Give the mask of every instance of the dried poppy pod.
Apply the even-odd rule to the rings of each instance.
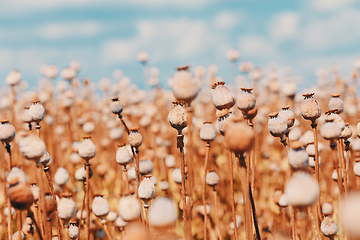
[[[181,173],[180,168],[175,168],[172,173],[172,177],[175,183],[179,184],[183,183],[180,181],[182,180],[182,176]]]
[[[334,239],[334,237],[337,233],[338,232],[338,228],[336,223],[332,217],[326,216],[321,223],[321,231],[324,235],[325,236],[331,239]]]
[[[216,115],[218,119],[218,126],[219,132],[223,135],[224,135],[227,128],[232,124],[233,124],[233,120],[235,119],[235,115],[233,113],[232,109],[223,109],[221,110],[216,112]]]
[[[335,110],[330,110],[325,113],[325,114],[334,118],[334,122],[338,124],[341,129],[341,131],[345,129],[345,123],[343,119],[336,113],[337,111],[337,109],[333,109]]]
[[[152,161],[148,159],[146,159],[139,162],[139,170],[142,175],[150,174],[153,170],[154,166]]]
[[[20,140],[19,145],[19,149],[23,156],[27,159],[33,160],[36,162],[38,162],[45,152],[46,151],[46,147],[44,141],[34,134],[30,134],[26,136],[25,136]]]
[[[165,163],[166,167],[171,168],[173,168],[175,166],[176,162],[175,157],[173,155],[169,154],[170,155],[167,155],[165,159]]]
[[[291,111],[289,104],[288,106],[282,107],[282,108],[279,112],[279,116],[287,121],[287,125],[289,129],[290,128],[294,125],[295,121],[295,116],[292,110]]]
[[[62,197],[59,201],[57,207],[58,212],[58,216],[64,221],[67,222],[76,215],[76,205],[73,199],[72,198],[72,194],[70,193],[64,193],[63,192]]]
[[[139,218],[140,218],[141,212],[141,206],[140,202],[136,197],[136,196],[129,193],[128,195],[125,195],[120,198],[118,204],[118,209],[120,217],[125,221],[130,222],[128,221],[133,221]]]
[[[315,146],[314,142],[310,142],[306,144],[306,151],[310,158],[311,157],[315,157],[316,152],[315,147]],[[318,146],[318,154],[320,153],[320,149]]]
[[[140,199],[144,201],[144,207],[146,208],[149,206],[148,203],[150,200],[154,198],[155,194],[155,186],[152,180],[151,181],[151,176],[147,175],[141,182],[139,185],[138,191],[138,195]]]
[[[326,216],[328,216],[332,214],[333,212],[333,207],[331,203],[326,202],[326,204],[325,202],[322,206],[322,214]]]
[[[75,224],[77,223],[70,223],[69,230],[69,235],[70,239],[74,240],[78,238],[79,234],[79,229],[77,225]]]
[[[328,140],[332,141],[339,138],[341,133],[341,129],[338,124],[334,122],[334,118],[331,116],[329,116],[325,121],[325,122],[321,128],[320,131],[321,136],[325,139]]]
[[[182,131],[187,125],[187,113],[186,109],[182,106],[182,103],[178,102],[173,102],[174,106],[170,111],[168,115],[168,120],[171,126],[179,131]]]
[[[32,103],[29,109],[29,114],[32,120],[33,121],[37,123],[41,122],[44,119],[45,115],[45,110],[42,104],[38,101]]]
[[[244,119],[251,120],[255,118],[258,112],[258,108],[256,105],[253,109],[246,112],[242,112],[243,114]]]
[[[340,137],[346,141],[352,136],[352,131],[350,127],[350,124],[349,123],[345,123],[345,127],[342,131],[340,135]]]
[[[353,171],[356,176],[360,176],[360,162],[355,162],[353,167]]]
[[[31,236],[34,232],[34,227],[32,219],[30,217],[26,217],[21,230],[25,235],[31,234]]]
[[[133,158],[132,157],[132,153],[130,153],[130,152],[126,146],[127,145],[119,145],[119,148],[116,153],[116,162],[121,165],[125,167],[123,168],[126,169],[126,166],[131,162]]]
[[[11,123],[7,120],[1,120],[0,123],[0,141],[6,144],[8,144],[12,141],[14,140],[15,136],[15,129]]]
[[[188,70],[189,66],[183,66],[185,67],[181,67],[177,68],[178,72],[174,74],[173,78],[173,82],[171,87],[174,95],[177,100],[186,102],[186,103],[190,104],[196,97],[199,91],[199,88],[197,80],[195,76]]]
[[[219,179],[220,181],[218,174],[214,171],[209,171],[206,175],[206,182],[209,186],[214,187],[219,184]]]
[[[148,53],[145,51],[139,51],[137,54],[137,60],[142,63],[144,64],[145,63],[148,61],[149,57]]]
[[[143,138],[142,140],[142,135],[138,132],[139,128],[132,128],[131,130],[130,128],[130,133],[128,137],[128,141],[131,147],[137,148],[141,146],[142,142]]]
[[[360,139],[360,119],[357,120],[358,122],[356,126],[356,129],[357,135]]]
[[[288,156],[288,160],[290,165],[292,169],[296,171],[301,170],[305,171],[307,169],[308,165],[308,155],[304,148],[303,147],[303,143],[300,141],[294,141],[290,143],[290,148]]]
[[[285,208],[283,207],[287,207],[289,205],[289,201],[287,196],[286,194],[282,194],[279,200],[279,206]]]
[[[115,222],[117,218],[117,213],[113,211],[110,211],[108,215],[106,217],[106,221],[111,222]]]
[[[216,137],[216,133],[215,129],[211,124],[211,122],[205,122],[201,128],[200,131],[200,136],[201,140],[206,141],[204,142],[209,142],[213,141]]]
[[[55,211],[56,207],[56,202],[50,193],[46,193],[45,196],[45,209],[48,216],[52,214]]]
[[[111,108],[112,113],[120,115],[121,114],[123,110],[123,106],[120,101],[119,98],[112,98],[111,101],[112,101],[110,105],[110,110]]]
[[[46,66],[46,68],[45,68],[43,73],[45,77],[50,78],[48,79],[52,79],[56,78],[57,74],[58,76],[58,69],[56,65],[49,65],[51,66]]]
[[[109,207],[108,201],[102,196],[104,195],[95,195],[95,197],[92,203],[92,210],[95,216],[103,220],[104,220],[107,215],[108,215],[110,210]]]
[[[26,236],[22,231],[18,231],[13,234],[11,239],[14,240],[25,240]]]
[[[21,79],[21,73],[16,69],[12,70],[6,77],[5,80],[7,84],[13,87],[14,86],[20,83]]]
[[[340,98],[340,94],[334,94],[330,95],[332,96],[329,101],[329,110],[336,110],[336,112],[334,113],[338,114],[342,113],[344,110],[344,103],[342,99]]]
[[[225,134],[225,135],[224,139],[230,150],[238,154],[242,155],[253,147],[254,141],[254,134],[252,130],[246,123],[242,122],[235,122],[235,123],[229,126]]]
[[[51,161],[51,157],[50,155],[46,150],[43,155],[42,155],[37,163],[38,166],[41,166],[46,167]]]
[[[66,80],[70,80],[69,81],[75,78],[76,76],[76,70],[74,68],[70,67],[68,67],[64,68],[61,72],[61,77]]]
[[[82,127],[83,131],[87,134],[90,134],[94,132],[95,130],[95,124],[92,122],[85,122]]]
[[[76,170],[75,175],[75,179],[78,181],[86,181],[86,167],[84,166],[85,167],[80,167],[80,168]],[[93,171],[91,167],[89,165],[89,178],[90,180],[93,174]]]
[[[302,135],[300,128],[296,127],[292,128],[289,132],[289,136],[288,134],[289,140],[290,141],[300,140],[300,139]]]
[[[256,99],[255,95],[253,95],[251,91],[254,89],[250,88],[241,88],[241,90],[240,94],[238,94],[236,102],[237,106],[241,111],[245,113],[255,108],[256,103]]]
[[[157,197],[156,200],[155,198],[149,208],[148,215],[149,224],[154,227],[157,228],[162,228],[171,226],[175,225],[177,218],[177,214],[172,200],[166,197]]]
[[[287,195],[290,205],[297,207],[306,207],[314,204],[318,196],[319,192],[319,187],[317,182],[313,178],[310,174],[303,172],[299,171],[294,174],[287,183],[285,189],[285,194]]]
[[[273,137],[278,137],[282,138],[288,131],[287,120],[280,117],[278,112],[274,112],[270,114],[269,113],[268,127],[270,132]]]
[[[282,93],[287,97],[292,99],[295,98],[296,91],[297,87],[295,83],[290,79],[292,78],[287,78],[282,88]]]
[[[31,123],[32,121],[32,120],[29,113],[29,108],[24,108],[24,110],[22,116],[22,121],[25,123]]]
[[[319,105],[317,101],[313,97],[314,93],[306,93],[308,94],[303,94],[304,100],[301,105],[301,114],[303,117],[303,118],[307,120],[311,120],[313,122],[321,116],[321,110]]]
[[[30,186],[30,190],[33,196],[34,200],[34,202],[37,202],[39,199],[39,187],[35,184],[37,183],[31,183]]]
[[[79,155],[84,159],[87,161],[88,161],[93,158],[96,154],[96,148],[94,144],[91,140],[90,137],[83,137],[84,141],[81,144],[79,148]]]
[[[26,210],[30,208],[34,201],[34,198],[29,186],[25,183],[24,182],[20,182],[19,180],[20,179],[15,177],[14,179],[13,177],[9,183],[8,194],[11,204],[15,209],[22,210]]]
[[[233,93],[228,87],[224,86],[225,84],[225,82],[218,82],[214,84],[213,83],[212,89],[214,90],[213,95],[213,103],[216,108],[220,110],[226,108],[230,108],[234,106],[235,102],[235,98]]]
[[[26,176],[24,172],[19,168],[17,167],[13,167],[7,175],[6,180],[8,182],[17,181],[14,179],[18,179],[21,182],[26,183]]]
[[[69,178],[69,174],[67,170],[63,167],[59,167],[56,172],[54,176],[54,181],[57,185],[62,186],[66,184]]]
[[[238,60],[239,56],[239,53],[237,49],[233,48],[229,50],[228,49],[227,56],[228,60],[232,62],[236,62],[234,61]]]

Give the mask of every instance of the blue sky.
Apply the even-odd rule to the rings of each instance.
[[[160,82],[165,87],[168,78],[174,73],[174,67],[189,63],[194,67],[198,65],[208,66],[214,62],[219,68],[219,75],[226,81],[230,81],[230,66],[226,56],[227,50],[234,47],[240,51],[240,61],[251,61],[258,67],[266,67],[271,62],[277,63],[279,70],[286,66],[292,66],[294,76],[302,76],[305,87],[316,81],[315,71],[319,68],[327,68],[335,63],[339,65],[344,76],[348,76],[354,62],[360,55],[360,4],[353,0],[305,0],[301,1],[257,0],[224,1],[204,0],[124,0],[120,1],[110,0],[31,0],[0,1],[0,77],[2,85],[6,76],[14,67],[21,71],[24,79],[34,86],[41,75],[40,64],[56,64],[60,69],[68,65],[72,59],[79,60],[82,65],[80,77],[88,77],[96,83],[103,77],[111,77],[113,70],[119,69],[135,83],[141,86],[143,81],[141,65],[136,61],[136,53],[141,50],[147,51],[150,56],[149,65],[160,68]]]

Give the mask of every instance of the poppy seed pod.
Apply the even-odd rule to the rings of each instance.
[[[114,98],[112,99],[111,100],[110,108],[112,112],[112,113],[117,114],[121,114],[123,110],[123,106],[120,101],[119,98]]]
[[[30,190],[33,196],[34,200],[34,202],[37,202],[39,199],[39,187],[34,183],[30,185]]]
[[[25,182],[20,182],[18,178],[13,178],[9,183],[8,194],[11,204],[15,209],[21,210],[25,210],[30,208],[34,201],[34,198],[29,186],[24,183]]]
[[[178,72],[175,73],[173,77],[173,82],[171,87],[174,95],[177,100],[179,101],[183,101],[189,104],[195,99],[199,91],[199,88],[197,80],[192,73],[188,70],[189,66],[183,66],[185,67],[181,67],[177,68]]]
[[[360,119],[358,119],[358,124],[357,122],[356,129],[357,135],[360,139]]]
[[[315,167],[315,157],[309,157],[309,161],[308,159],[309,163],[309,166],[314,169]],[[319,155],[319,162],[318,164],[320,167],[321,163],[321,159]]]
[[[314,93],[310,93],[306,94],[303,94],[304,100],[301,105],[301,115],[302,115],[304,119],[314,121],[318,118],[319,118],[321,114],[321,110],[319,105],[317,101],[313,98]]]
[[[244,153],[252,148],[254,141],[254,134],[252,130],[246,123],[242,122],[235,122],[235,123],[229,126],[225,134],[225,135],[224,139],[229,148],[229,149],[237,154],[244,154]]]
[[[74,153],[71,153],[69,157],[70,161],[74,164],[79,164],[82,160],[81,156],[76,152],[72,152]]]
[[[283,207],[287,207],[289,205],[289,201],[287,196],[286,194],[282,194],[280,198],[279,199],[279,206]]]
[[[238,60],[239,56],[239,53],[237,49],[233,48],[233,49],[228,50],[227,55],[228,60],[232,61],[230,62],[236,62],[234,61]]]
[[[15,232],[12,236],[12,240],[25,240],[26,235],[21,231],[19,231]]]
[[[69,230],[69,235],[70,239],[74,240],[78,238],[79,234],[79,230],[78,225],[77,227],[75,223],[70,223]]]
[[[115,223],[118,228],[125,228],[123,227],[127,226],[128,223],[123,220],[119,215],[116,219],[116,222]]]
[[[67,222],[76,215],[76,205],[74,201],[71,197],[71,193],[65,193],[58,203],[57,209],[58,211],[58,215],[63,221]]]
[[[228,87],[224,86],[225,84],[225,82],[216,82],[212,87],[213,90],[214,88],[213,97],[213,102],[215,107],[220,110],[226,108],[230,108],[234,106],[235,102],[235,98],[233,93]]]
[[[125,167],[124,168],[132,161],[132,155],[129,151],[127,147],[124,145],[120,146],[116,153],[116,162],[121,165]]]
[[[9,208],[7,207],[5,207],[4,210],[4,215],[7,216],[8,216],[9,212]],[[12,216],[17,212],[15,210],[12,206],[10,212],[11,216]]]
[[[22,138],[19,143],[19,149],[22,154],[25,158],[33,160],[37,163],[41,157],[42,157],[46,150],[46,147],[44,142],[39,137],[34,134],[30,134]]]
[[[294,141],[299,140],[302,134],[300,128],[296,127],[295,127],[291,129],[289,133],[289,141]]]
[[[334,122],[338,124],[342,132],[345,128],[345,124],[344,120],[340,117],[341,116],[335,113],[338,110],[334,109],[336,110],[330,110],[325,113],[327,115],[333,118],[334,118]]]
[[[74,68],[70,67],[68,67],[64,68],[61,72],[61,77],[66,80],[70,80],[69,81],[75,78],[76,76],[76,70]]]
[[[213,141],[216,137],[216,132],[214,127],[212,126],[210,122],[205,122],[201,128],[200,131],[200,136],[201,140],[206,141],[204,142],[209,142]]]
[[[175,168],[172,173],[172,175],[174,182],[178,183],[176,184],[181,184],[181,180],[182,178],[180,168]]]
[[[107,200],[101,195],[96,195],[92,203],[92,210],[96,217],[100,218],[101,219],[105,219],[105,218],[109,213],[109,205]]]
[[[336,222],[331,217],[327,216],[328,217],[325,217],[321,223],[321,232],[327,237],[332,238],[337,234],[338,230],[338,228]]]
[[[288,131],[287,120],[286,120],[281,117],[280,117],[278,112],[274,112],[274,113],[269,114],[268,127],[270,132],[273,137],[283,137],[284,134]]]
[[[33,121],[37,123],[41,122],[44,119],[45,115],[45,110],[43,106],[40,102],[33,102],[30,107],[29,110],[29,114],[32,120]]]
[[[325,122],[321,128],[320,131],[321,136],[325,139],[328,140],[332,141],[339,138],[342,130],[341,129],[338,124],[334,122],[334,118],[331,116],[329,116],[325,121]]]
[[[46,150],[43,155],[41,157],[37,163],[38,166],[41,166],[46,167],[51,161],[51,157],[50,155]]]
[[[155,197],[155,188],[154,184],[150,178],[149,176],[145,176],[145,177],[141,182],[139,185],[138,192],[139,198],[145,202],[145,207],[148,207],[148,202]]]
[[[231,109],[224,109],[222,110],[221,110],[216,114],[218,118],[218,126],[219,132],[223,135],[224,135],[228,127],[232,124],[235,117],[231,111]]]
[[[81,144],[79,148],[79,155],[87,161],[88,161],[93,158],[96,154],[96,148],[94,144],[89,137],[85,137],[84,140]]]
[[[185,108],[183,107],[181,103],[177,102],[173,102],[174,106],[170,111],[168,115],[168,120],[171,126],[179,131],[180,131],[187,126],[187,112]]]
[[[19,168],[17,167],[13,167],[8,174],[6,178],[6,181],[9,183],[16,180],[13,179],[17,179],[20,182],[26,183],[26,176],[24,172]]]
[[[287,121],[287,127],[290,128],[294,125],[295,121],[295,116],[293,112],[290,108],[290,106],[284,106],[286,107],[282,107],[282,108],[279,112],[279,116]]]
[[[167,155],[165,159],[165,163],[166,167],[171,168],[175,166],[176,161],[174,156],[170,154],[168,155]]]
[[[313,178],[310,174],[301,171],[295,173],[290,179],[287,183],[285,189],[285,194],[287,195],[290,205],[297,206],[295,207],[309,206],[315,203],[319,193],[319,187],[317,182]]]
[[[82,127],[83,131],[87,134],[90,134],[94,132],[95,130],[95,124],[92,122],[85,122]]]
[[[206,174],[206,182],[209,186],[214,187],[219,184],[219,180],[220,180],[218,175],[215,171],[211,171]]]
[[[137,219],[140,218],[141,210],[141,205],[138,199],[133,195],[125,195],[119,199],[118,205],[118,209],[120,217],[125,221],[129,222]]]
[[[356,162],[355,164],[354,162],[353,171],[356,176],[360,176],[360,162]]]
[[[290,148],[288,156],[288,160],[290,165],[292,169],[296,171],[301,170],[306,170],[308,166],[308,155],[304,148],[303,147],[303,143],[299,141],[295,141],[290,144]]]
[[[350,127],[349,123],[345,123],[345,127],[342,131],[340,135],[340,137],[346,141],[352,136],[352,131]]]
[[[157,197],[152,203],[149,208],[148,215],[149,224],[154,227],[166,227],[171,226],[175,224],[177,219],[177,214],[172,200],[166,197]]]
[[[331,215],[333,212],[333,207],[331,203],[326,202],[326,204],[325,202],[322,206],[322,214],[326,215],[324,216]]]
[[[290,98],[294,98],[295,96],[297,87],[295,83],[289,78],[287,78],[285,82],[285,83],[282,88],[282,92],[286,97]]]
[[[148,60],[149,56],[147,52],[145,51],[141,51],[137,53],[137,60],[142,63],[146,63]]]
[[[342,113],[344,110],[344,103],[342,99],[340,98],[340,94],[334,94],[330,95],[332,96],[329,101],[329,110],[336,110],[336,112],[334,113],[338,114]]]
[[[315,146],[314,142],[311,142],[307,144],[306,147],[306,151],[310,158],[311,157],[315,157],[316,152],[315,150]],[[320,153],[320,150],[318,146],[318,153]]]
[[[169,188],[169,183],[165,180],[161,180],[163,181],[160,181],[159,185],[161,190],[165,191],[166,190]]]
[[[238,94],[236,103],[238,108],[245,113],[255,108],[256,104],[256,100],[255,95],[252,94],[252,88],[241,88],[241,90],[240,94]]]
[[[15,136],[15,129],[12,124],[8,121],[7,120],[3,120],[1,121],[0,122],[0,141],[1,141],[6,144],[8,144],[12,141],[14,140]]]
[[[61,186],[65,185],[69,178],[69,174],[67,170],[65,168],[61,167],[59,167],[56,172],[54,176],[54,181],[57,185]]]
[[[29,108],[25,108],[22,115],[22,121],[25,123],[31,123],[32,121],[32,120],[29,113]]]
[[[151,173],[153,170],[153,162],[151,160],[145,159],[147,160],[143,160],[139,162],[139,170],[142,175],[145,175]]]
[[[130,133],[128,137],[128,141],[131,147],[137,148],[141,146],[142,142],[142,135],[138,132],[138,128],[132,128],[131,130],[130,128]]]
[[[58,69],[56,65],[49,65],[51,66],[47,66],[45,69],[44,74],[47,78],[52,79],[54,79],[58,74]]]
[[[117,217],[117,213],[113,211],[110,211],[108,215],[106,217],[106,221],[111,222],[112,222],[116,221]]]
[[[86,168],[84,167],[80,167],[80,168],[76,170],[75,175],[75,179],[78,181],[86,181]],[[92,176],[93,172],[91,167],[89,167],[89,180]]]
[[[21,80],[21,73],[17,70],[15,69],[13,70],[7,75],[5,80],[8,85],[13,86],[17,85]]]

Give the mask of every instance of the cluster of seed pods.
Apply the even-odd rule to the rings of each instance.
[[[0,186],[4,194],[0,198],[0,239],[7,239],[203,239],[350,239],[360,239],[360,226],[357,220],[360,213],[360,195],[356,192],[360,187],[360,125],[356,119],[360,118],[357,91],[358,69],[354,69],[351,75],[353,81],[349,82],[334,68],[330,74],[324,70],[317,71],[318,85],[299,91],[289,68],[282,71],[273,65],[266,69],[244,61],[236,67],[240,56],[235,48],[227,53],[232,79],[222,80],[215,65],[194,67],[194,73],[188,65],[176,68],[173,75],[168,80],[169,90],[160,86],[159,68],[149,68],[149,55],[142,51],[136,56],[143,69],[145,90],[138,89],[120,70],[114,71],[112,78],[103,78],[98,84],[85,77],[81,82],[81,64],[75,60],[60,71],[56,65],[45,65],[41,67],[42,78],[36,91],[27,90],[19,70],[12,70],[4,80],[11,91],[0,91],[0,139],[4,146],[0,149],[1,159]]]

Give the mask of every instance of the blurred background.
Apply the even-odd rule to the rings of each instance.
[[[141,50],[149,52],[149,67],[156,66],[160,71],[160,86],[167,87],[167,79],[175,72],[174,67],[186,64],[194,66],[216,64],[219,69],[219,75],[226,82],[231,82],[230,64],[225,55],[230,48],[239,49],[240,57],[238,63],[242,61],[252,61],[256,67],[266,67],[275,62],[279,70],[291,65],[294,75],[302,78],[302,87],[309,86],[316,81],[315,71],[319,68],[325,68],[337,63],[343,76],[349,75],[355,61],[360,55],[360,2],[353,0],[305,0],[301,1],[265,0],[220,1],[206,0],[124,0],[120,1],[110,0],[53,0],[49,1],[39,0],[6,0],[0,2],[0,79],[4,79],[13,68],[20,69],[24,80],[34,87],[41,76],[40,68],[41,64],[56,64],[60,70],[75,59],[81,63],[80,77],[88,77],[96,83],[103,77],[110,77],[115,69],[119,69],[135,83],[143,88],[143,76],[141,64],[136,61],[136,54]]]

